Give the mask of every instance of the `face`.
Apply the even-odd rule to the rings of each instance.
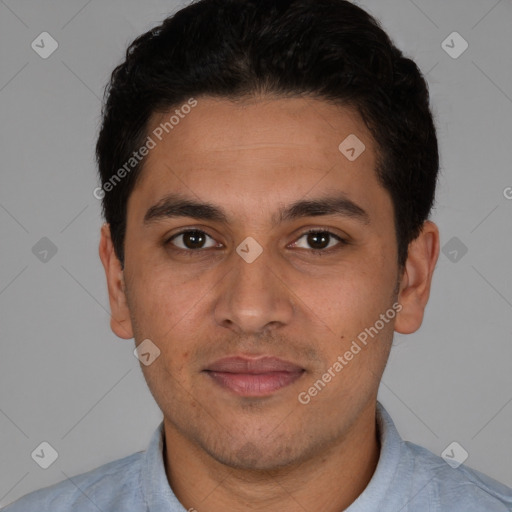
[[[150,365],[140,364],[149,387],[164,416],[166,433],[181,436],[218,461],[234,467],[270,469],[305,460],[354,429],[365,410],[375,403],[379,382],[388,357],[394,328],[411,313],[407,279],[398,271],[392,200],[376,177],[376,146],[357,112],[313,99],[270,98],[239,102],[199,97],[196,106],[161,140],[149,152],[142,174],[128,201],[124,272],[114,257],[107,262],[108,231],[104,231],[102,259],[108,274],[114,332],[124,338],[134,337],[137,344],[148,338],[161,353]],[[365,149],[355,160],[350,149],[341,152],[339,144],[352,134],[364,143]],[[151,134],[170,114],[153,116],[147,133]],[[405,305],[396,306],[402,296]]]

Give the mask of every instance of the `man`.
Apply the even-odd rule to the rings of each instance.
[[[395,331],[406,335],[420,328],[439,251],[439,230],[428,218],[433,203],[439,162],[437,143],[426,84],[416,65],[395,48],[378,23],[360,8],[343,0],[202,0],[183,9],[132,43],[122,64],[112,72],[97,149],[101,185],[94,194],[102,199],[106,224],[102,227],[99,253],[106,272],[112,314],[110,327],[118,337],[136,340],[142,371],[164,418],[146,450],[23,497],[5,511],[244,511],[512,511],[512,489],[462,465],[455,468],[425,449],[402,440],[376,395]]]

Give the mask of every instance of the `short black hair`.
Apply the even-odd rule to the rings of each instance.
[[[376,170],[379,181],[389,193],[393,203],[399,267],[403,267],[407,258],[409,243],[417,237],[433,206],[439,165],[437,138],[429,101],[428,86],[417,65],[396,48],[377,20],[361,8],[346,0],[199,0],[178,11],[151,30],[136,38],[127,49],[124,62],[115,68],[106,87],[101,128],[96,146],[96,154],[101,182],[102,214],[110,226],[115,253],[124,267],[124,246],[128,200],[144,164],[144,158],[114,183],[112,178],[129,160],[147,137],[148,122],[152,114],[169,110],[201,95],[235,100],[261,93],[289,97],[307,96],[354,108],[360,114],[376,143],[378,161]]]

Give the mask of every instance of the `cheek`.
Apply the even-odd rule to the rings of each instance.
[[[140,273],[130,286],[127,296],[132,322],[135,326],[134,331],[136,340],[148,338],[152,340],[160,347],[175,330],[179,330],[182,323],[186,323],[187,313],[190,314],[193,303],[190,302],[190,295],[185,288],[179,286],[167,275],[152,268],[152,273]]]
[[[324,350],[337,351],[342,349],[366,329],[372,327],[392,305],[391,299],[395,284],[395,267],[390,264],[390,259],[383,256],[384,252],[380,248],[368,259],[361,258],[337,269],[321,279],[309,277],[295,283],[294,291],[302,304],[303,311],[313,323],[323,326],[322,330],[331,342],[323,344]],[[389,338],[389,331],[392,323],[390,319],[383,327],[379,321],[378,327],[383,337]]]
[[[204,280],[193,280],[183,283],[176,274],[168,272],[152,272],[151,278],[140,276],[137,286],[137,299],[131,315],[136,318],[138,327],[135,339],[142,340],[148,337],[160,350],[161,355],[160,362],[171,374],[180,374],[194,358],[194,352],[199,338],[198,333],[205,321],[207,313],[205,308],[212,293],[212,286]]]

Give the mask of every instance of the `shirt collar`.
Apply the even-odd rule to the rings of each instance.
[[[163,419],[152,436],[148,447],[145,453],[142,468],[143,474],[141,475],[143,496],[147,506],[147,510],[153,512],[186,512],[186,510],[177,499],[170,486],[166,474],[164,462],[164,423]]]
[[[393,485],[393,480],[398,469],[402,454],[403,446],[403,442],[390,416],[381,403],[377,401],[376,412],[377,431],[380,442],[380,453],[378,463],[373,475],[367,486],[359,496],[344,512],[363,512],[383,510],[385,506],[393,506],[390,500],[395,499],[388,491]]]
[[[380,454],[376,469],[368,485],[359,497],[347,508],[345,512],[360,512],[372,510],[379,510],[385,499],[399,465],[403,442],[390,416],[380,402],[377,402],[376,411],[377,432],[380,442]],[[177,499],[172,490],[167,479],[164,462],[164,424],[163,419],[153,434],[144,456],[142,480],[142,490],[148,509],[152,512],[186,512],[186,510]]]

